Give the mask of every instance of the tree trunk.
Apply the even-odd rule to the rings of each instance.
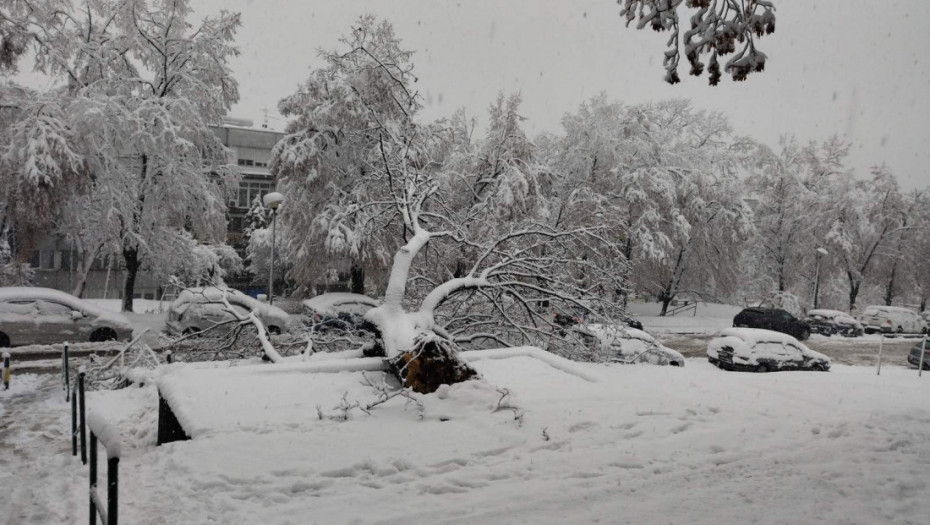
[[[887,283],[884,296],[885,306],[891,306],[893,299],[895,295],[895,287],[896,271],[897,263],[895,262],[892,266],[891,270],[891,274]]]
[[[123,254],[126,265],[122,305],[122,312],[133,312],[133,299],[135,283],[138,271],[141,265],[139,260],[137,248],[123,248]]]
[[[352,265],[350,270],[351,288],[350,292],[363,295],[365,294],[365,272],[363,267],[360,264],[356,263]]]
[[[856,303],[856,299],[861,285],[861,280],[857,281],[852,275],[851,273],[847,272],[848,278],[850,284],[849,297],[849,312],[854,313]]]
[[[680,249],[674,266],[669,277],[668,282],[663,290],[659,293],[659,300],[663,303],[660,316],[666,316],[669,304],[677,294],[679,284],[685,268],[684,262],[686,250],[686,246]]]
[[[661,299],[662,303],[662,307],[659,316],[664,317],[667,313],[668,307],[673,297],[667,296],[663,293]]]
[[[429,233],[418,229],[412,238],[395,253],[392,269],[383,304],[367,312],[365,318],[374,324],[379,330],[387,361],[394,372],[406,387],[421,393],[432,393],[442,384],[451,384],[464,381],[478,375],[459,356],[454,342],[442,336],[441,331],[434,323],[432,308],[421,306],[420,312],[406,313],[402,305],[405,296],[407,279],[412,261],[430,239]],[[433,304],[439,294],[434,290],[423,303]]]
[[[84,249],[82,242],[77,243],[78,255],[78,259],[80,262],[78,279],[71,294],[77,297],[82,297],[84,292],[88,275],[101,249],[90,250]]]

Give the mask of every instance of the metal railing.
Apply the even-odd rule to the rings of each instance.
[[[917,366],[918,372],[918,377],[922,376],[927,350],[928,334],[881,334],[879,342],[879,350],[877,362],[877,375],[880,375],[881,371],[883,356],[883,343],[886,338],[897,339],[911,339],[922,338],[920,358]]]
[[[72,425],[72,456],[76,456],[78,451],[78,437],[80,437],[80,449],[82,465],[87,463],[86,445],[85,402],[85,371],[81,369],[78,375],[78,380],[74,387],[74,391],[70,397],[71,401],[72,415],[71,421]]]
[[[666,311],[666,316],[672,316],[691,310],[693,316],[697,316],[696,315],[697,302],[693,302],[680,305],[672,308]]]
[[[96,525],[98,514],[105,525],[118,525],[118,468],[121,451],[118,428],[108,422],[101,416],[93,412],[88,415],[87,424],[90,429],[90,448],[89,485],[89,525]],[[97,456],[98,442],[103,444],[107,455],[107,499],[105,503],[101,500],[97,490]]]

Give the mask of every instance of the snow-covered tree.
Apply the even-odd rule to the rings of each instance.
[[[13,191],[50,205],[72,197],[71,178],[85,191],[98,193],[104,217],[113,227],[126,269],[122,309],[131,311],[135,277],[143,267],[159,272],[167,266],[163,259],[191,246],[186,236],[192,235],[205,241],[221,239],[225,232],[225,194],[236,183],[236,171],[226,164],[227,152],[211,129],[238,98],[237,85],[226,62],[239,51],[231,44],[240,16],[226,12],[204,19],[198,27],[191,26],[189,0],[86,0],[76,4],[52,1],[31,5],[18,25],[28,32],[36,56],[35,69],[65,82],[51,94],[29,97],[20,105],[22,118],[13,126],[12,139],[3,160],[4,172],[19,174],[8,185]]]
[[[396,246],[382,306],[370,311],[367,317],[378,329],[384,350],[409,385],[425,392],[474,374],[457,356],[456,336],[470,340],[482,336],[481,327],[503,318],[526,341],[538,341],[552,329],[550,303],[557,301],[588,309],[620,288],[622,257],[612,219],[585,226],[556,228],[549,224],[548,192],[552,191],[551,173],[534,162],[531,144],[519,126],[519,97],[501,98],[492,106],[490,131],[479,147],[471,147],[463,135],[462,120],[419,126],[413,119],[420,102],[410,87],[413,79],[408,53],[400,51],[390,25],[364,16],[344,41],[345,51],[324,54],[330,66],[314,72],[298,93],[282,101],[282,110],[296,118],[287,137],[276,147],[272,167],[289,202],[319,202],[310,210],[290,205],[280,218],[317,229],[304,239],[294,239],[295,228],[288,233],[298,252],[318,253],[321,245],[331,252],[379,258]],[[454,300],[469,310],[475,304],[469,297],[484,303],[481,315],[465,320],[451,310],[437,319],[437,313]],[[312,187],[301,181],[325,182],[325,201],[308,194]],[[308,214],[299,222],[296,214]]]
[[[921,237],[930,236],[930,194],[925,190],[917,190],[903,195],[899,217],[899,226],[886,246],[881,252],[881,265],[878,273],[884,282],[883,300],[886,305],[891,305],[897,297],[910,295],[906,283],[919,284],[915,278],[921,267],[927,265],[927,260],[920,257]]]
[[[286,240],[286,252],[293,265],[289,277],[299,283],[313,283],[334,267],[363,276],[365,270],[382,273],[396,247],[403,242],[403,226],[394,214],[388,225],[373,222],[358,229],[343,227],[340,219],[321,212],[335,201],[350,207],[369,201],[372,165],[382,165],[383,158],[410,139],[412,120],[422,106],[412,86],[416,79],[412,71],[411,52],[403,49],[390,24],[366,14],[357,20],[350,35],[341,38],[342,49],[320,52],[326,66],[313,71],[298,91],[279,102],[279,111],[290,119],[286,129],[287,134],[274,148],[270,167],[286,200],[300,205],[282,207],[278,219],[279,234]]]
[[[654,293],[663,304],[661,316],[665,314],[671,301],[684,289],[699,294],[728,295],[735,292],[738,270],[734,263],[738,259],[745,240],[753,231],[752,212],[743,197],[738,176],[756,149],[756,144],[747,138],[734,136],[726,118],[722,114],[695,110],[686,104],[672,103],[658,106],[653,119],[653,131],[661,164],[674,173],[669,190],[669,207],[662,210],[662,231],[672,244],[666,257],[639,261],[635,267],[635,279]]]
[[[794,139],[782,138],[780,151],[776,153],[764,146],[760,146],[750,175],[747,179],[750,197],[755,203],[754,215],[755,235],[752,242],[747,247],[762,263],[755,270],[762,271],[773,280],[772,290],[782,292],[789,290],[792,279],[799,275],[802,262],[806,259],[808,240],[816,220],[807,211],[815,198],[804,184],[804,177],[807,172],[803,150]]]
[[[880,259],[882,252],[905,227],[902,221],[907,205],[894,176],[883,166],[873,167],[871,180],[859,180],[848,174],[838,177],[829,194],[830,200],[825,207],[830,228],[825,238],[830,254],[835,253],[848,282],[848,309],[854,312],[861,287]]]
[[[655,31],[671,31],[663,61],[666,71],[665,80],[672,85],[679,82],[678,68],[682,51],[691,65],[690,75],[700,76],[707,67],[710,85],[717,85],[722,75],[718,58],[732,54],[723,67],[722,71],[731,75],[734,81],[744,81],[750,73],[763,71],[767,56],[756,48],[757,40],[775,31],[775,12],[774,1],[764,0],[616,0],[621,6],[620,16],[625,18],[628,27],[635,19],[637,29],[649,27]],[[690,28],[680,35],[680,16],[684,10],[690,14]]]

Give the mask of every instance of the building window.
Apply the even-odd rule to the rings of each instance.
[[[55,269],[54,259],[55,261],[55,250],[36,250],[33,255],[30,261],[30,266],[34,268],[43,269]]]
[[[260,199],[263,195],[272,191],[272,184],[269,182],[244,181],[240,183],[237,199],[232,205],[241,208],[250,208],[256,196]]]
[[[244,159],[240,158],[239,160],[238,158],[238,165],[243,166],[253,166],[254,164],[253,160],[251,159]]]
[[[74,269],[76,270],[80,269],[80,263],[79,256],[77,251],[60,251],[60,257],[61,263],[60,270],[70,270]]]

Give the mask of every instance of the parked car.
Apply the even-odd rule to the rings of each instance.
[[[301,306],[302,321],[307,326],[320,331],[332,329],[346,330],[363,329],[371,331],[370,323],[364,319],[364,314],[369,310],[380,305],[380,301],[361,294],[338,292],[326,293],[302,301]]]
[[[927,325],[924,319],[910,308],[878,305],[867,306],[860,317],[860,321],[863,325],[865,334],[870,334],[878,332],[885,333],[908,333],[917,334],[926,332]]]
[[[811,327],[807,322],[801,321],[785,310],[777,308],[755,307],[748,307],[734,316],[733,327],[757,328],[785,333],[800,340],[807,340],[811,333]]]
[[[836,334],[851,337],[857,337],[863,335],[864,331],[863,325],[849,314],[838,310],[818,309],[808,311],[806,321],[810,327],[812,333],[816,333],[828,336]]]
[[[917,343],[911,348],[907,358],[908,362],[915,367],[920,366],[922,348],[924,341],[922,340]],[[927,348],[924,352],[923,363],[923,370],[930,370],[930,342],[927,343]]]
[[[921,318],[924,320],[926,328],[926,332],[930,334],[930,310],[924,310],[924,311],[920,313]]]
[[[259,301],[237,290],[226,290],[215,287],[184,289],[169,307],[165,330],[170,335],[186,335],[201,331],[235,319],[222,301],[224,295],[234,310],[240,315],[247,315],[253,311],[269,333],[278,334],[288,331],[290,324],[290,316],[280,308]]]
[[[784,370],[803,370],[828,371],[830,367],[830,359],[821,353],[811,350],[792,336],[779,332],[769,330],[749,328],[726,328],[708,343],[707,356],[710,363],[724,370],[766,372]]]
[[[611,361],[625,364],[644,363],[659,365],[666,365],[683,367],[685,363],[683,355],[677,351],[663,345],[652,336],[644,331],[630,327],[619,325],[590,324],[582,327],[598,338],[599,342],[614,351]]]
[[[114,340],[128,341],[132,339],[133,327],[123,315],[106,311],[88,302],[61,291],[45,288],[21,287],[2,287],[0,291],[0,347],[85,341],[98,342]]]

